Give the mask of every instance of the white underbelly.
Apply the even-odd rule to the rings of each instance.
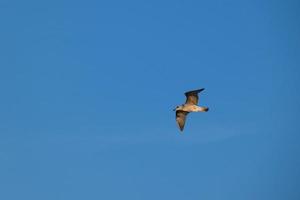
[[[201,111],[201,107],[200,107],[196,105],[185,105],[183,109],[184,111],[191,112],[197,112]]]

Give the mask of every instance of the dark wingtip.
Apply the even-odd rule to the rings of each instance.
[[[190,93],[199,93],[203,91],[204,90],[206,89],[204,88],[200,88],[202,89],[193,90],[185,92],[185,96],[186,95]]]
[[[209,110],[208,106],[205,110],[205,112],[209,111]]]
[[[184,127],[180,127],[179,125],[179,129],[181,133],[184,129]]]
[[[200,92],[201,92],[206,89],[204,88],[202,88],[195,91]]]

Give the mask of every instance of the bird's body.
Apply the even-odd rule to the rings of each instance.
[[[201,89],[190,91],[185,93],[186,99],[186,103],[176,107],[174,110],[176,111],[176,120],[178,124],[181,131],[183,131],[186,119],[187,114],[191,112],[207,112],[208,110],[208,108],[206,107],[202,107],[197,105],[198,103],[198,98],[199,100],[198,93],[199,93],[205,89],[203,88]]]
[[[184,104],[180,106],[178,106],[180,107],[176,109],[176,111],[179,110],[187,112],[205,112],[207,108],[198,106],[197,105],[189,104]]]

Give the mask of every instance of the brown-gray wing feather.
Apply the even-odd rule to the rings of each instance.
[[[177,112],[176,110],[176,120],[179,127],[181,131],[183,131],[186,119],[186,117],[189,112],[183,111],[178,110]]]
[[[186,104],[198,105],[196,104],[198,104],[198,100],[199,98],[198,93],[199,93],[205,89],[203,88],[201,89],[195,90],[186,92],[185,94],[186,98]]]

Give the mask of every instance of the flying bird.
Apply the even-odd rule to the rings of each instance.
[[[180,105],[175,108],[174,111],[176,111],[176,121],[181,131],[183,131],[185,125],[186,117],[190,112],[206,112],[210,109],[207,107],[198,106],[198,98],[199,100],[198,93],[199,93],[205,89],[204,88],[196,90],[185,92],[186,100],[185,104]]]

